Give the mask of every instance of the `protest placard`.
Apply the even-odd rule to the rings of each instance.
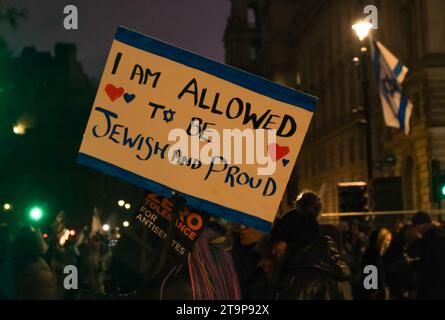
[[[171,251],[175,253],[181,257],[185,258],[192,249],[193,245],[200,235],[204,228],[207,217],[198,211],[185,205],[181,205],[169,198],[153,192],[148,192],[145,197],[142,205],[138,213],[135,218],[137,222],[145,226],[149,236],[155,243],[161,240],[168,240]],[[168,235],[170,226],[173,227],[169,238]]]
[[[170,197],[173,191],[182,196],[190,207],[198,208],[203,211],[268,232],[277,211],[316,105],[316,98],[220,63],[208,59],[119,26],[114,39],[78,155],[78,162],[120,178],[163,196]]]

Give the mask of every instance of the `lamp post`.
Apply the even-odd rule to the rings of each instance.
[[[360,51],[360,59],[354,57],[354,61],[358,69],[359,80],[362,88],[363,110],[365,130],[366,148],[368,191],[368,210],[372,212],[372,200],[370,194],[371,186],[373,178],[373,167],[372,144],[370,105],[368,89],[369,87],[369,82],[366,65],[366,56],[368,49],[362,42],[367,38],[372,27],[372,24],[363,21],[357,23],[352,26],[357,36],[362,44]]]
[[[364,113],[366,140],[367,166],[368,186],[368,190],[373,178],[373,168],[372,145],[371,124],[370,107],[369,96],[368,92],[369,82],[366,65],[366,58],[367,48],[363,45],[360,50],[361,55],[360,59],[354,57],[354,61],[358,67],[359,78],[362,88],[362,95],[363,101]],[[368,36],[370,31],[372,27],[372,24],[365,22],[359,22],[352,26],[357,36],[361,42]]]

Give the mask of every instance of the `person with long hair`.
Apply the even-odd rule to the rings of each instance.
[[[159,293],[159,299],[181,299],[204,300],[237,300],[241,299],[241,293],[235,268],[229,249],[228,242],[223,230],[217,226],[213,225],[205,228],[189,254],[185,263],[170,264],[166,270],[166,274],[161,281]]]
[[[377,289],[368,289],[364,288],[363,282],[366,275],[362,273],[359,285],[360,291],[359,298],[365,300],[386,300],[390,297],[387,278],[387,272],[385,263],[383,257],[386,253],[392,241],[392,234],[387,228],[383,228],[372,231],[369,237],[368,245],[363,255],[361,265],[361,271],[363,272],[365,266],[371,265],[377,267],[377,280],[378,284]]]

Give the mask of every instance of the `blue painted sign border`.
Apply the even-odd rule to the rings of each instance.
[[[191,52],[168,44],[158,40],[142,34],[123,27],[119,27],[115,35],[115,39],[125,44],[172,60],[192,68],[197,69],[253,91],[277,100],[283,102],[314,112],[318,98],[301,92],[296,90],[279,85],[273,82],[252,74],[198,55]]]
[[[217,215],[226,219],[240,223],[265,232],[269,232],[271,228],[271,223],[267,221],[230,208],[225,207],[215,203],[179,192],[159,183],[143,177],[104,161],[83,153],[79,153],[77,157],[77,163],[87,166],[94,169],[136,185],[144,189],[152,191],[166,197],[172,197],[174,193],[184,198],[188,206],[196,208],[213,215]]]

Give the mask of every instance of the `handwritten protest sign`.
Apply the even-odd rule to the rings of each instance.
[[[317,99],[292,89],[286,88],[264,79],[205,58],[119,26],[114,39],[78,155],[78,162],[135,184],[169,198],[174,190],[185,199],[188,205],[209,213],[265,231],[269,231],[281,200],[314,111]]]
[[[169,225],[173,224],[173,229],[172,236],[170,240],[170,249],[181,257],[187,257],[188,253],[192,250],[193,245],[199,237],[205,226],[206,217],[196,210],[187,206],[180,206],[177,208],[177,217],[173,217],[176,203],[172,200],[166,197],[157,194],[153,192],[148,192],[140,209],[135,219],[146,227],[148,233],[154,241],[167,239]]]

